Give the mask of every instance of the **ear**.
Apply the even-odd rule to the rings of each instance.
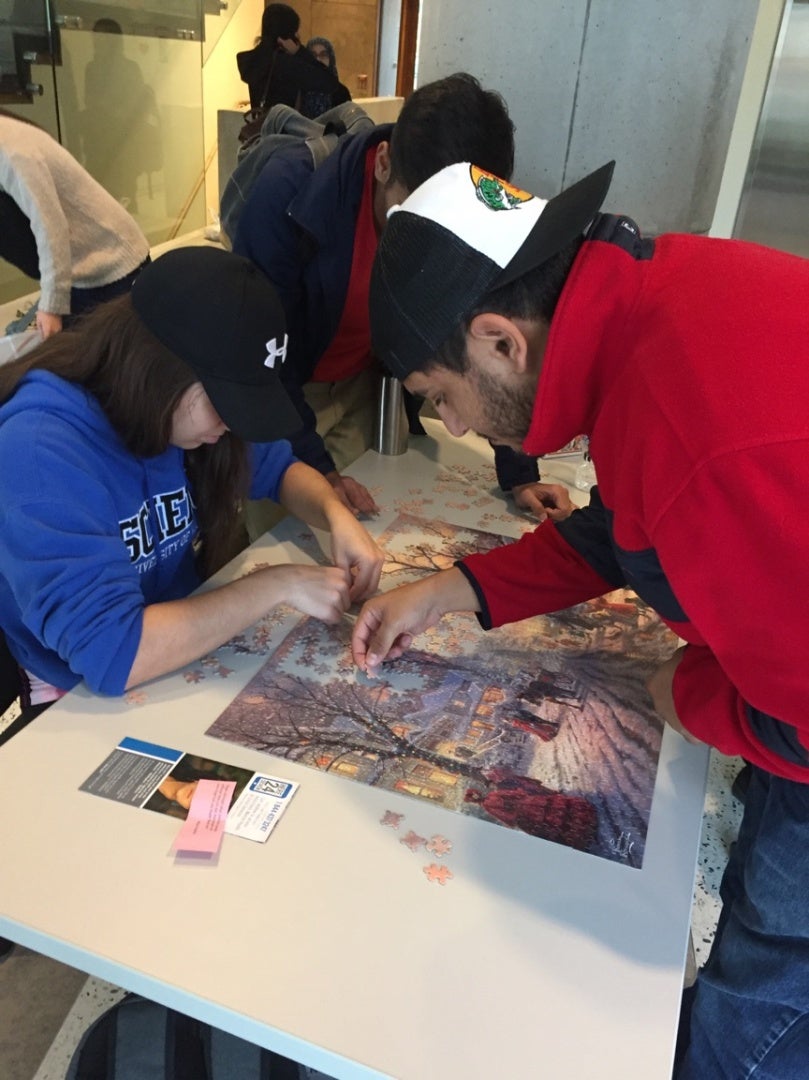
[[[492,354],[502,363],[506,363],[514,373],[524,373],[528,367],[529,356],[528,343],[525,335],[517,323],[505,316],[489,312],[484,312],[475,316],[470,323],[469,332],[472,338],[484,343],[489,341]]]
[[[387,184],[391,176],[390,145],[389,141],[382,141],[377,145],[374,166],[374,177],[379,183],[383,185]]]

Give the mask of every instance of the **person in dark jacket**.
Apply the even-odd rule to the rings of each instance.
[[[301,43],[298,37],[300,17],[291,6],[281,3],[272,3],[265,8],[262,18],[261,35],[254,49],[238,53],[236,57],[239,74],[249,89],[251,109],[283,103],[299,109],[303,93],[312,91],[331,95],[339,92],[339,81],[329,68],[318,61]]]
[[[343,140],[315,172],[306,145],[272,154],[253,185],[233,238],[233,250],[255,262],[274,284],[282,300],[290,330],[290,349],[282,376],[306,427],[292,442],[296,455],[325,475],[346,504],[357,512],[373,512],[375,504],[364,486],[338,472],[370,446],[379,375],[371,350],[367,287],[377,242],[389,209],[445,164],[471,157],[483,160],[494,170],[511,174],[514,154],[513,126],[501,95],[483,89],[471,74],[457,73],[419,88],[408,98],[395,125],[385,124]],[[510,482],[501,470],[501,485],[542,515],[566,516],[572,508],[566,490],[559,485],[539,485],[536,461],[502,448],[520,474]],[[267,515],[252,505],[248,510],[248,531],[255,536],[269,527]]]
[[[350,91],[339,79],[334,48],[331,41],[323,37],[317,36],[310,39],[306,44],[306,48],[318,62],[327,67],[338,81],[336,90],[331,92],[308,90],[302,94],[299,111],[305,116],[314,119],[331,109],[351,99]]]

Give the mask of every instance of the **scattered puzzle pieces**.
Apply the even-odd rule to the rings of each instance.
[[[384,816],[380,819],[380,823],[385,826],[398,830],[405,814],[389,811],[385,811]]]
[[[426,844],[426,848],[430,853],[439,858],[449,853],[452,849],[452,843],[447,838],[440,835],[434,835]]]
[[[411,829],[405,836],[400,839],[400,843],[405,844],[411,851],[416,852],[418,849],[427,844],[426,838],[421,836],[420,836]]]
[[[432,863],[422,869],[430,882],[445,885],[448,881],[454,877],[448,866]]]

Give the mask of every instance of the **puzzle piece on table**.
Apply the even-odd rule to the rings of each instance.
[[[423,871],[429,881],[444,886],[448,881],[454,877],[448,866],[433,863],[424,867]]]
[[[449,853],[452,849],[452,842],[440,835],[434,835],[426,844],[426,849],[436,857],[440,858]]]
[[[420,836],[411,829],[405,836],[400,839],[400,843],[405,844],[412,852],[416,852],[421,847],[427,843],[426,838],[421,836]]]
[[[380,824],[393,828],[398,830],[402,821],[404,818],[404,814],[390,811],[385,811],[382,818],[380,820]]]

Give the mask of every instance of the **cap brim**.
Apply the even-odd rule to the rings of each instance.
[[[600,210],[608,192],[615,167],[615,161],[610,161],[548,201],[536,223],[518,250],[493,283],[494,289],[515,280],[537,267],[558,253],[579,236],[583,234]]]
[[[301,417],[280,380],[274,373],[266,373],[260,384],[240,384],[205,375],[200,378],[211,402],[224,423],[237,437],[250,442],[270,442],[289,437],[302,429],[303,423]]]

